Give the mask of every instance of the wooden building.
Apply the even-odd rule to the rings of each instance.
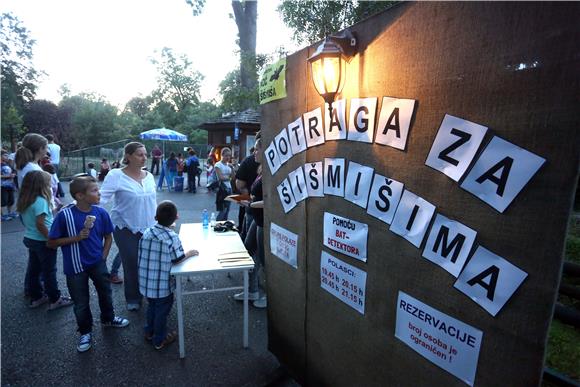
[[[232,148],[233,152],[233,158],[241,160],[250,154],[250,148],[255,144],[255,135],[260,129],[261,116],[259,111],[252,109],[248,109],[242,112],[225,115],[215,120],[203,123],[200,128],[208,131],[208,144],[212,145],[217,148],[221,148],[225,146]]]

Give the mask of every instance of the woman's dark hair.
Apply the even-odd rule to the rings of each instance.
[[[28,163],[35,160],[35,156],[37,152],[48,145],[47,139],[43,136],[39,134],[35,133],[28,133],[22,140],[22,146],[17,151],[15,157],[15,162],[17,170],[22,170]]]
[[[127,155],[132,155],[137,149],[141,148],[145,148],[144,144],[137,142],[130,142],[125,145],[124,150],[124,154]],[[130,163],[124,155],[122,162],[123,164],[127,165]]]
[[[176,156],[174,152],[170,152],[169,159],[175,159]]]

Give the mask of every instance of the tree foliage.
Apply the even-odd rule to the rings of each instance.
[[[0,79],[1,89],[2,139],[10,142],[13,149],[16,141],[24,131],[22,117],[25,102],[32,101],[36,93],[37,83],[41,73],[34,68],[32,60],[35,41],[31,38],[28,30],[24,27],[19,19],[10,13],[3,13],[0,17],[0,49],[1,53],[0,62],[2,71]]]
[[[291,1],[285,1],[279,5],[278,11],[282,16],[284,23],[295,32],[293,37],[299,44],[306,43],[310,44],[322,39],[326,36],[337,32],[349,26],[391,6],[396,1],[374,1],[340,0],[330,1],[295,0]]]

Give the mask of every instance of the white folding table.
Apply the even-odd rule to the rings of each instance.
[[[204,229],[201,223],[181,224],[179,235],[185,252],[191,249],[199,250],[199,255],[188,259],[172,267],[171,274],[176,277],[176,296],[178,323],[178,337],[180,358],[185,358],[183,316],[183,296],[185,295],[237,290],[243,289],[244,293],[243,308],[243,347],[248,348],[248,296],[249,270],[254,269],[254,263],[247,251],[238,233],[234,231],[219,233],[214,232],[211,227]],[[243,287],[232,287],[192,291],[184,291],[182,281],[188,277],[203,274],[226,272],[239,272],[243,272]]]

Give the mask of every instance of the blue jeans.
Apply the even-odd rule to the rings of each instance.
[[[110,272],[111,276],[116,275],[114,276],[118,275],[118,272],[121,265],[121,259],[120,254],[118,251],[113,260],[113,261]]]
[[[41,273],[44,278],[44,291],[48,296],[51,303],[56,302],[61,296],[56,277],[56,266],[57,250],[48,248],[45,241],[41,241],[30,239],[25,237],[23,241],[24,245],[29,249],[29,266],[27,272],[28,277],[27,279],[32,302],[39,299],[43,296],[43,288],[40,281]]]
[[[157,346],[161,345],[167,334],[167,318],[173,304],[173,293],[168,296],[163,298],[147,298],[148,302],[147,317],[147,323],[144,329],[147,336],[153,334],[153,343]]]
[[[101,322],[111,322],[114,317],[111,286],[109,280],[109,274],[104,259],[96,264],[88,268],[83,272],[71,275],[67,275],[67,284],[70,295],[74,303],[74,313],[77,321],[78,329],[81,335],[92,332],[93,319],[90,307],[90,300],[89,278],[91,279],[97,292],[101,314]]]

